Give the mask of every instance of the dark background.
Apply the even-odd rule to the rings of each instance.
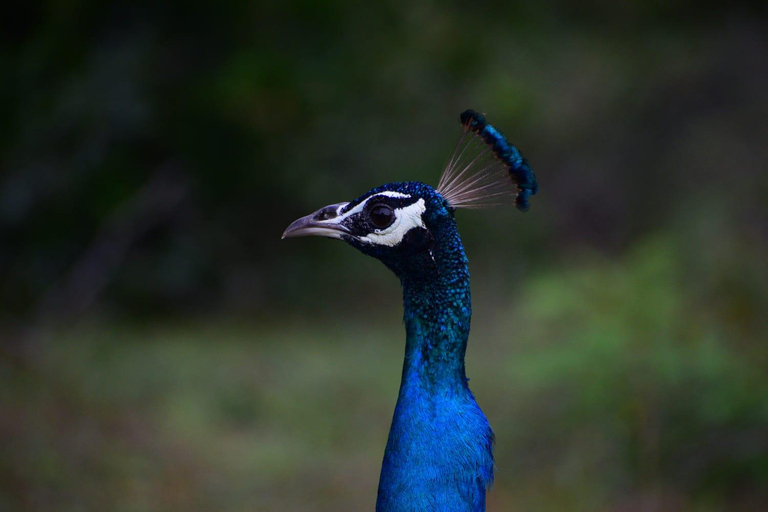
[[[526,216],[511,208],[457,213],[472,271],[475,315],[467,362],[474,392],[497,432],[497,481],[489,497],[489,510],[748,511],[768,508],[768,46],[768,13],[764,4],[679,1],[375,2],[106,2],[71,0],[20,4],[1,18],[0,32],[0,508],[14,510],[365,510],[373,507],[381,458],[397,392],[404,339],[398,282],[378,263],[337,242],[315,239],[279,241],[291,220],[329,204],[353,199],[375,185],[398,180],[436,181],[460,133],[458,114],[467,107],[480,110],[520,148],[537,173],[541,189]]]

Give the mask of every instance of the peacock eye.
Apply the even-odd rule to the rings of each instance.
[[[375,227],[379,229],[383,229],[391,225],[395,217],[393,210],[388,205],[382,204],[373,207],[370,212],[370,218]]]

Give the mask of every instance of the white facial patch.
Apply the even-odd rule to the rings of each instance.
[[[422,215],[426,210],[426,205],[424,199],[420,198],[416,203],[400,208],[393,209],[396,218],[392,224],[387,228],[375,231],[359,239],[359,240],[373,244],[389,246],[396,246],[402,241],[404,237],[411,229],[419,227],[424,228],[425,225],[422,219]],[[411,197],[407,195],[394,192],[385,192],[380,195],[398,194],[389,197]]]

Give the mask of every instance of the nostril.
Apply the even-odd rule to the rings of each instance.
[[[316,220],[328,220],[337,217],[337,206],[329,206],[324,208],[317,212],[316,217],[315,215]]]

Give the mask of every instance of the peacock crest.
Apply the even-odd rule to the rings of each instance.
[[[528,163],[515,146],[508,142],[505,136],[488,123],[483,115],[473,110],[466,110],[458,117],[465,130],[446,166],[436,189],[454,208],[479,208],[503,204],[513,198],[518,209],[522,211],[528,211],[530,197],[537,193],[537,182],[534,174]]]

